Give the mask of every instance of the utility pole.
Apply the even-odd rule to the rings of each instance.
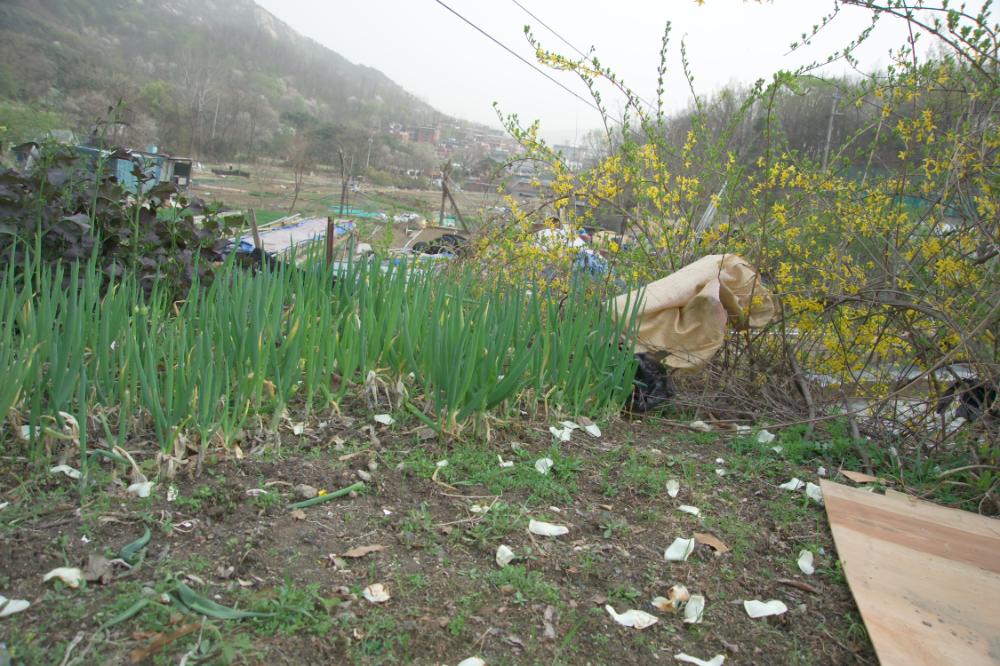
[[[834,95],[832,99],[832,104],[830,113],[822,161],[822,166],[821,170],[824,172],[827,170],[828,160],[832,137],[833,126],[835,117],[842,114],[837,111],[837,106],[840,100],[840,94],[838,90]]]
[[[443,220],[447,195],[447,187],[446,183],[448,174],[450,170],[450,159],[442,167],[441,175],[442,185],[442,192],[439,216],[439,226],[443,226]]]

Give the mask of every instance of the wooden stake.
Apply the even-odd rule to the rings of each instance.
[[[255,246],[258,251],[263,251],[263,248],[259,233],[254,209],[249,209],[249,215],[251,228]]]

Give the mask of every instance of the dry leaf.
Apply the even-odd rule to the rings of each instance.
[[[722,666],[725,660],[724,655],[716,655],[710,660],[705,660],[682,653],[674,654],[674,659],[681,662],[693,664],[696,666]]]
[[[783,614],[788,610],[786,605],[781,600],[771,600],[764,602],[757,600],[744,601],[744,607],[749,617],[753,618],[757,618]]]
[[[690,428],[698,431],[705,432],[712,432],[712,427],[708,424],[700,420],[692,421],[692,422],[688,424]]]
[[[376,583],[365,588],[363,592],[365,599],[372,603],[382,603],[387,601],[391,598],[389,592],[385,585],[380,583]]]
[[[845,470],[841,469],[840,474],[852,481],[856,483],[876,483],[880,482],[880,478],[860,472]]]
[[[814,557],[812,552],[804,548],[799,554],[797,561],[798,566],[803,573],[807,575],[811,575],[815,572],[814,563]]]
[[[685,606],[684,611],[684,623],[696,624],[701,622],[705,606],[705,597],[701,595],[692,595]]]
[[[679,492],[679,483],[676,479],[671,479],[666,483],[666,487],[668,495],[672,498],[676,498]]]
[[[43,576],[43,582],[46,582],[54,578],[58,578],[64,583],[71,588],[78,588],[83,578],[82,571],[78,568],[61,567],[52,570]]]
[[[695,548],[695,539],[690,539],[676,538],[672,544],[666,549],[664,557],[668,561],[686,561]]]
[[[385,550],[387,546],[376,544],[372,545],[362,546],[353,548],[341,554],[342,557],[353,558],[361,558],[368,554]]]
[[[305,520],[306,516],[305,512],[301,509],[293,509],[291,513],[292,518],[296,520]]]
[[[530,533],[542,536],[559,536],[567,534],[569,530],[564,526],[531,519],[528,528]]]
[[[389,426],[395,423],[394,419],[391,415],[387,414],[378,414],[373,417],[373,420],[382,425]]]
[[[606,604],[605,609],[617,623],[623,626],[639,629],[643,629],[657,623],[658,619],[654,616],[643,611],[633,609],[620,614],[616,612],[612,606]]]
[[[678,505],[678,510],[685,513],[696,516],[700,516],[700,510],[696,507],[689,505]]]
[[[88,563],[83,575],[85,581],[92,582],[99,582],[102,584],[107,584],[111,582],[113,574],[113,570],[111,562],[103,556],[91,553],[88,558]]]
[[[718,553],[723,554],[731,550],[726,544],[717,537],[708,533],[698,533],[694,533],[694,538],[696,542],[704,545],[708,545]]]

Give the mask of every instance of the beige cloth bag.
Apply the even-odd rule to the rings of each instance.
[[[735,254],[708,255],[670,275],[647,285],[637,312],[639,319],[636,352],[666,354],[663,363],[674,368],[696,368],[708,361],[723,344],[728,323],[737,329],[762,327],[773,318],[776,308],[773,296],[762,284],[756,271],[744,260]],[[634,303],[639,294],[637,290],[614,299],[613,306],[618,315],[628,311],[628,303]]]

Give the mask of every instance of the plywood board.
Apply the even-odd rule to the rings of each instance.
[[[898,495],[890,498],[821,479],[825,505],[838,552],[852,592],[880,660],[884,666],[1000,665],[1000,521]]]

